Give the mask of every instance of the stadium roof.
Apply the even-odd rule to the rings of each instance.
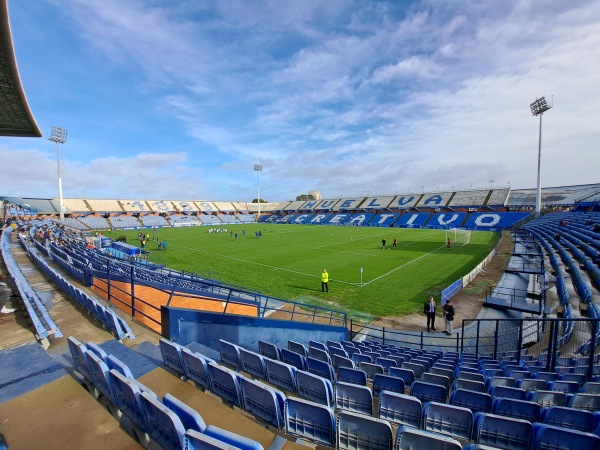
[[[7,0],[0,0],[0,136],[41,137],[42,134],[29,107],[25,93],[22,87],[18,71],[14,50],[10,25],[9,21]]]

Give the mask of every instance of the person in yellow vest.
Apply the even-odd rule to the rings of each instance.
[[[329,275],[326,269],[323,269],[323,271],[321,275],[322,283],[322,291],[324,292],[328,292],[328,285]]]

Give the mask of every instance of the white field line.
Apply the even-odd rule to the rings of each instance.
[[[390,271],[365,283],[363,283],[363,287],[371,283],[387,276],[395,272],[396,271],[416,262],[421,259],[445,247],[443,245],[439,247],[410,261]]]

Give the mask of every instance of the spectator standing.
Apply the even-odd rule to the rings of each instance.
[[[453,322],[455,314],[455,308],[453,307],[451,299],[448,299],[444,305],[443,308],[446,328],[445,333],[448,335],[452,335],[453,331]]]
[[[436,304],[433,296],[430,296],[427,302],[424,303],[424,312],[427,318],[427,330],[428,332],[432,330],[436,332],[435,324],[436,308]]]

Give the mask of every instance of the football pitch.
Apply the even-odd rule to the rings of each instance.
[[[163,228],[151,231],[153,239],[147,244],[151,260],[175,269],[211,276],[221,281],[259,291],[265,295],[336,309],[353,315],[398,316],[420,311],[428,295],[434,295],[439,302],[441,290],[468,273],[487,256],[500,237],[498,233],[472,231],[469,244],[463,246],[453,245],[449,251],[445,246],[445,230],[366,227],[322,226],[278,224],[221,225],[229,231],[222,233],[209,233],[210,227]],[[112,236],[125,234],[129,243],[139,245],[136,230],[111,232]],[[321,293],[321,274],[324,268],[329,272],[329,293]],[[167,241],[167,251],[159,252],[156,238]],[[398,240],[397,247],[391,248],[394,236]],[[387,241],[386,250],[382,249],[382,238]],[[255,235],[259,231],[263,234],[260,238]],[[229,235],[238,233],[238,239]]]

